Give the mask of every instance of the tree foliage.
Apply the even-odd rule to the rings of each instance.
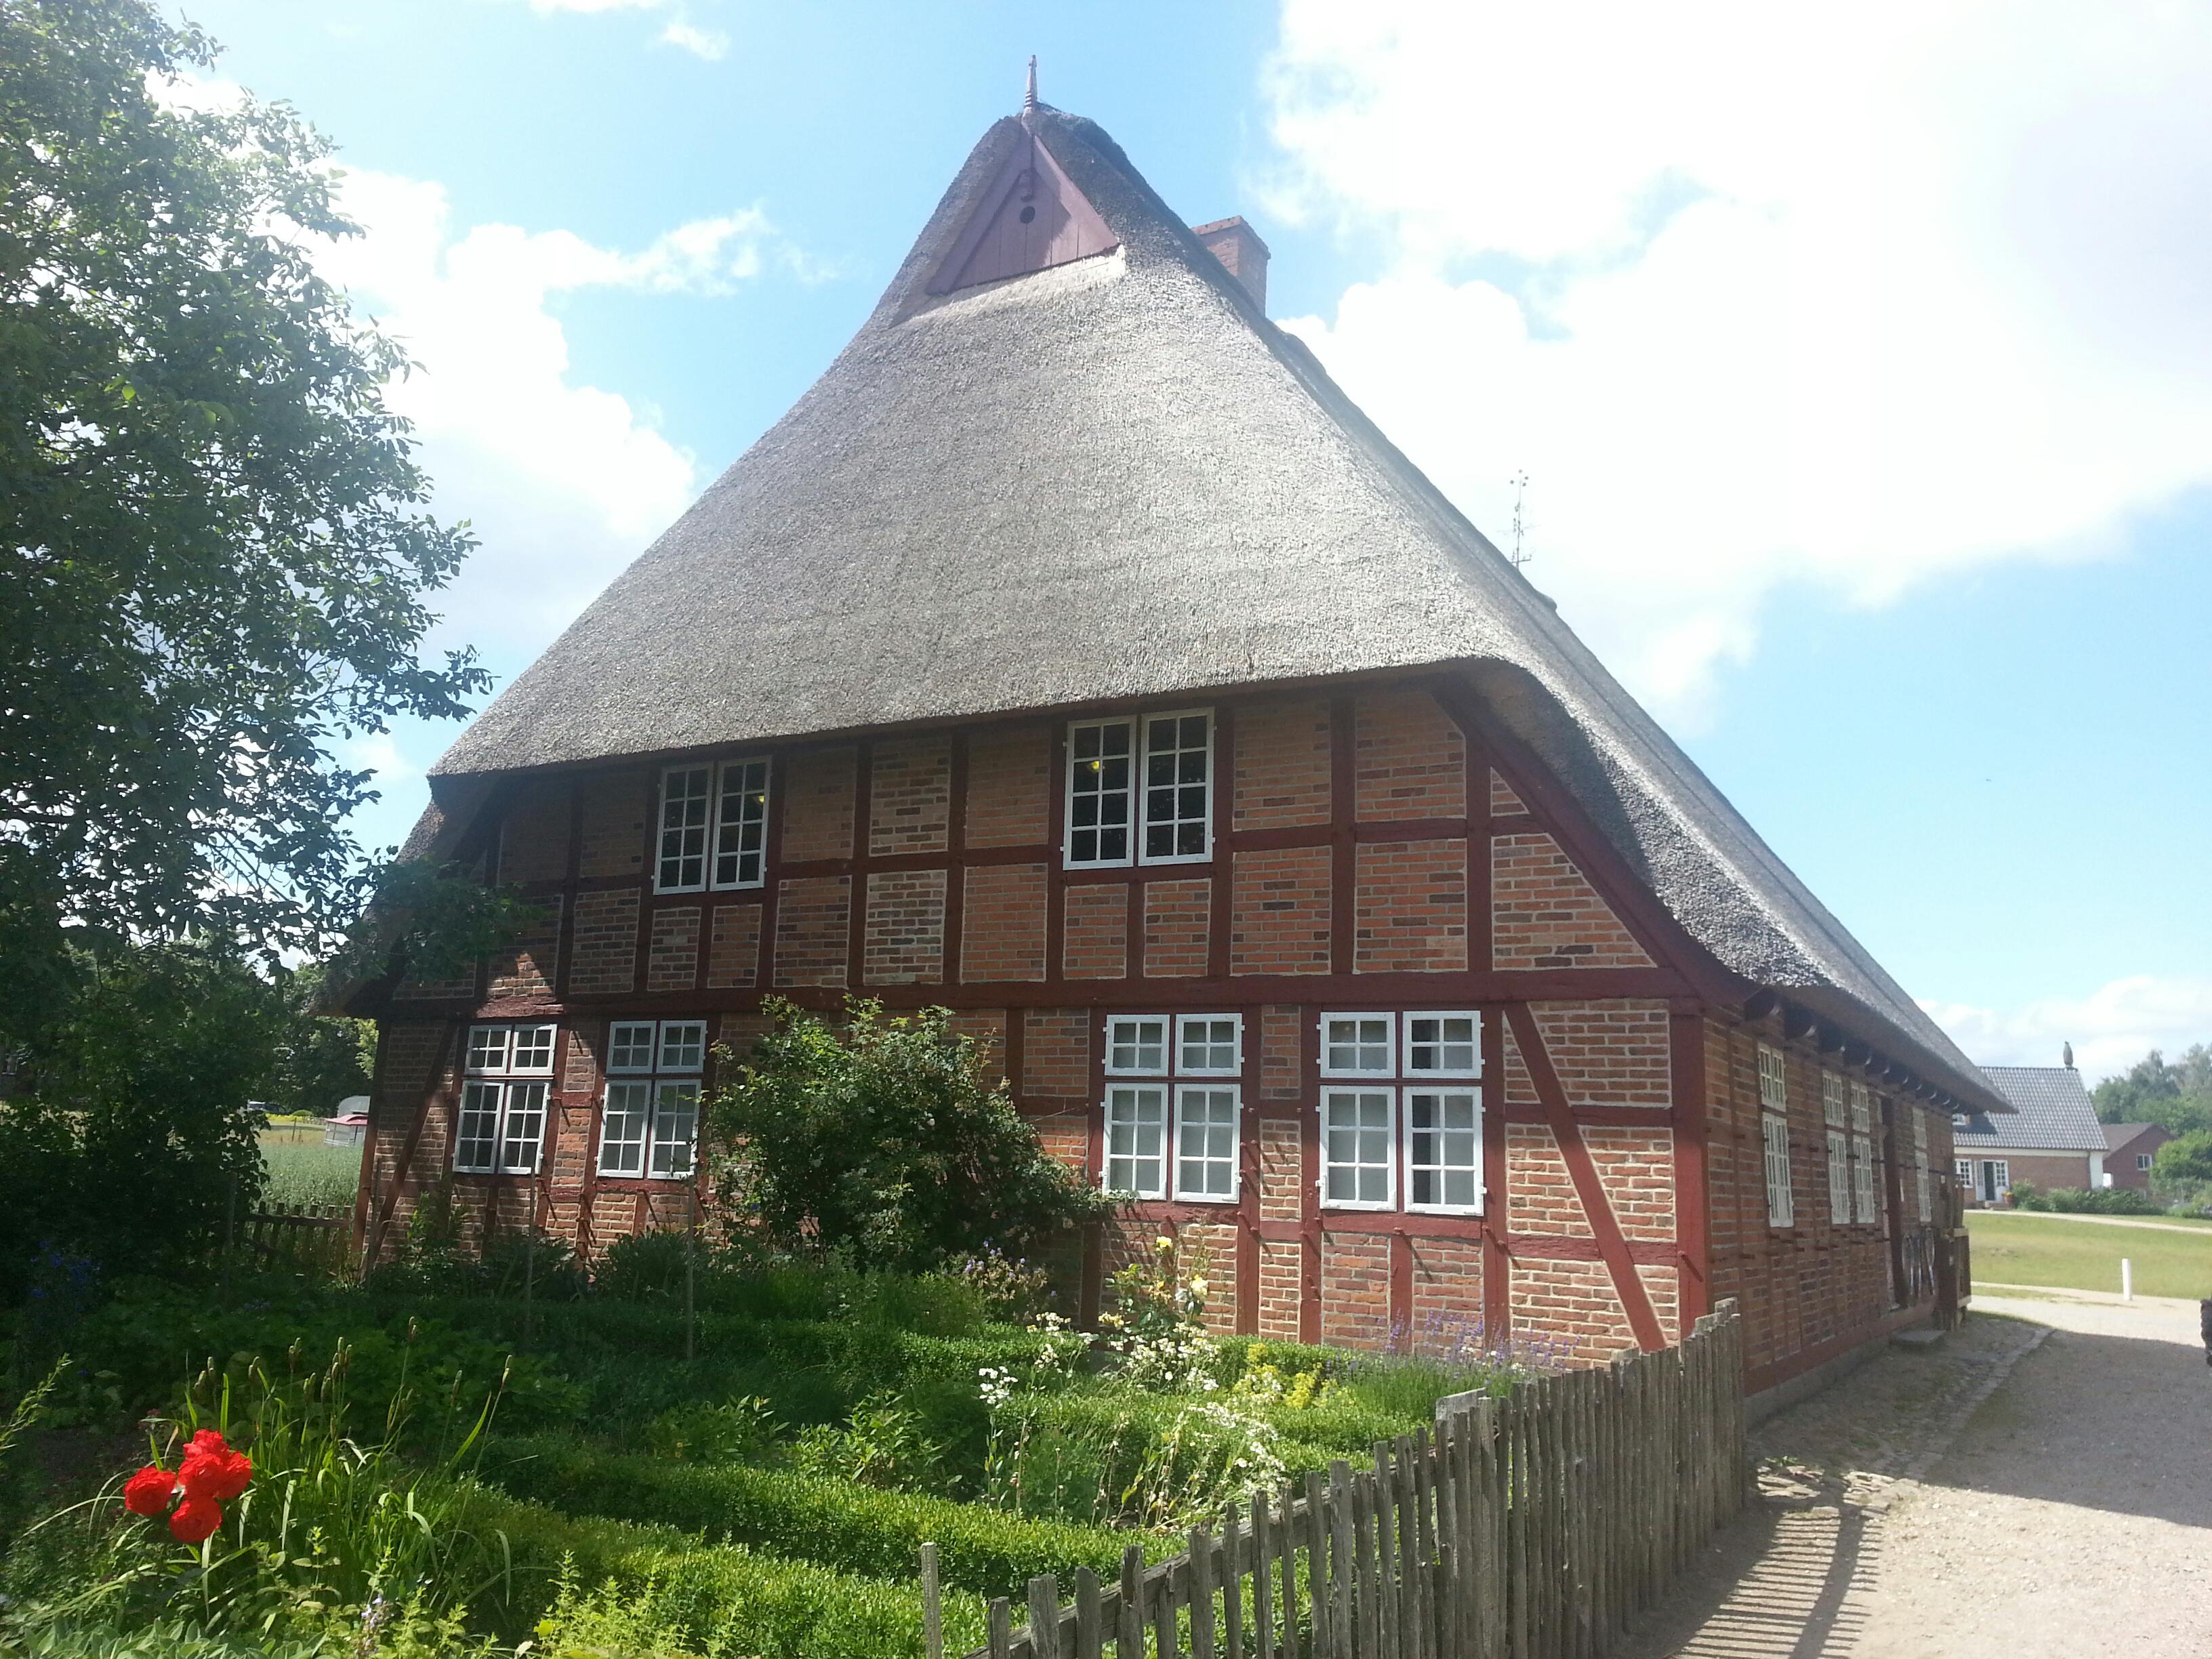
[[[22,1030],[65,1001],[72,945],[203,935],[251,939],[264,951],[314,944],[357,913],[365,879],[344,817],[372,793],[368,776],[331,759],[336,744],[401,715],[457,718],[488,681],[465,651],[424,662],[425,594],[447,582],[471,543],[423,509],[428,489],[384,390],[404,359],[313,271],[309,239],[354,234],[335,207],[327,144],[285,106],[175,95],[215,55],[197,28],[172,26],[142,0],[0,0],[0,1026]]]
[[[777,1024],[710,1104],[708,1133],[718,1150],[722,1196],[734,1212],[757,1219],[779,1241],[834,1249],[860,1267],[926,1272],[993,1245],[1017,1255],[1035,1249],[1110,1206],[1042,1147],[977,1039],[954,1031],[943,1008],[887,1019],[878,1002],[853,1000],[842,1026],[777,999],[766,1005]]]
[[[376,1028],[372,1021],[317,1014],[326,977],[321,967],[311,965],[292,973],[280,973],[276,985],[283,1019],[273,1074],[263,1095],[271,1106],[284,1112],[331,1116],[343,1099],[368,1093],[374,1068]]]
[[[2160,1147],[2153,1159],[2154,1182],[2160,1186],[2180,1182],[2212,1182],[2212,1130],[2199,1130],[2181,1135]]]
[[[185,1268],[220,1240],[233,1202],[241,1216],[257,1201],[264,1176],[252,1103],[273,1072],[284,1034],[285,1012],[279,991],[241,961],[192,945],[163,945],[114,951],[85,969],[62,1015],[46,1024],[24,1065],[27,1086],[0,1114],[0,1177],[9,1200],[0,1210],[0,1291],[19,1289],[46,1264],[86,1262],[106,1273],[154,1273]]]
[[[2212,1047],[2199,1042],[2184,1052],[2177,1062],[2170,1062],[2155,1048],[2124,1074],[2106,1079],[2093,1091],[2097,1115],[2103,1122],[2151,1122],[2180,1134],[2212,1129]]]

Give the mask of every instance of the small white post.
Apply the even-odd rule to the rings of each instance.
[[[2122,1293],[2124,1301],[2132,1302],[2132,1267],[2131,1260],[2123,1257],[2121,1263]]]

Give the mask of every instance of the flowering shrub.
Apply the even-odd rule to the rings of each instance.
[[[1188,1274],[1178,1274],[1174,1239],[1164,1236],[1154,1240],[1149,1252],[1113,1275],[1115,1309],[1100,1316],[1098,1323],[1108,1334],[1106,1346],[1121,1357],[1121,1376],[1133,1385],[1157,1392],[1209,1391],[1216,1386],[1212,1374],[1220,1350],[1206,1333],[1203,1320],[1208,1287],[1204,1252],[1194,1252]]]
[[[987,1318],[1003,1322],[1022,1322],[1042,1311],[1051,1295],[1047,1273],[1024,1261],[1010,1256],[988,1242],[981,1249],[954,1266],[951,1272],[980,1296]]]
[[[244,1494],[253,1475],[251,1459],[230,1448],[221,1431],[205,1428],[194,1433],[177,1470],[172,1472],[156,1462],[144,1466],[125,1483],[122,1498],[125,1509],[143,1517],[155,1518],[167,1513],[168,1529],[179,1541],[198,1546],[222,1525],[222,1505]],[[169,1512],[171,1498],[182,1493],[182,1502]]]

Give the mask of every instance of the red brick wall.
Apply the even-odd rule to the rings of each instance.
[[[781,987],[847,985],[848,978],[851,878],[846,876],[787,878],[781,884],[776,916],[775,983]]]
[[[756,902],[719,903],[714,906],[709,942],[706,983],[709,990],[749,987],[757,981],[763,906]]]
[[[582,893],[578,895],[568,990],[573,996],[627,994],[635,988],[640,894],[635,888]]]
[[[1355,971],[1454,972],[1466,969],[1468,950],[1467,842],[1462,838],[1431,841],[1373,843],[1358,847],[1356,862],[1358,918],[1354,961]]]
[[[1586,1364],[1604,1361],[1636,1341],[1626,1311],[1606,1266],[1601,1262],[1576,1260],[1547,1260],[1522,1257],[1512,1263],[1510,1306],[1516,1335],[1553,1337],[1568,1351],[1562,1356],[1572,1363]]]
[[[1366,821],[1462,817],[1466,813],[1465,744],[1456,728],[1426,690],[1405,688],[1362,692],[1355,698],[1357,817]]]
[[[876,872],[867,878],[867,911],[865,921],[865,978],[870,985],[930,982],[942,979],[947,872],[941,870]]]
[[[702,914],[698,905],[687,903],[658,909],[652,917],[648,950],[647,988],[651,993],[688,991],[696,988],[698,974],[698,950]]]
[[[1321,1333],[1323,1342],[1356,1347],[1388,1346],[1392,1336],[1389,1289],[1389,1245],[1387,1238],[1338,1231],[1324,1231],[1322,1243]]]
[[[872,778],[870,851],[873,856],[945,850],[948,843],[951,793],[951,739],[941,735],[879,742],[874,748]]]
[[[1475,1344],[1478,1334],[1489,1335],[1483,1325],[1484,1284],[1482,1247],[1478,1240],[1423,1237],[1411,1240],[1411,1305],[1407,1343],[1413,1350],[1434,1352]]]
[[[1126,890],[1120,884],[1091,884],[1065,889],[1063,975],[1069,979],[1120,979],[1127,975],[1128,903]]]
[[[1090,1039],[1093,1018],[1086,1010],[1030,1009],[1025,1013],[1022,1093],[1031,1097],[1087,1099],[1091,1093]]]
[[[569,849],[572,786],[566,781],[547,781],[522,786],[507,809],[501,830],[499,870],[502,883],[519,884],[561,880],[566,878]]]
[[[1550,1237],[1590,1237],[1590,1223],[1574,1186],[1568,1167],[1552,1129],[1542,1124],[1513,1123],[1507,1126],[1507,1201],[1515,1231]]]
[[[802,750],[787,767],[781,854],[785,860],[793,861],[849,857],[853,852],[858,751],[849,746],[820,750]]]
[[[1230,967],[1234,974],[1328,974],[1331,965],[1332,911],[1331,908],[1332,854],[1328,847],[1237,852],[1233,858]]]
[[[490,969],[489,993],[494,1001],[507,998],[540,998],[550,995],[558,979],[558,955],[564,896],[556,894],[534,896],[531,902],[539,911],[515,946],[494,959]]]
[[[1499,969],[1540,969],[1650,966],[1650,959],[1599,894],[1548,834],[1540,832],[1497,836],[1493,842],[1492,867],[1493,964]]]
[[[1236,726],[1234,823],[1239,830],[1326,823],[1330,817],[1330,716],[1328,701],[1314,697],[1255,703],[1239,711]]]
[[[579,874],[585,878],[647,876],[648,812],[654,811],[659,774],[639,769],[586,774],[577,783],[581,797]]]
[[[965,873],[963,891],[961,977],[966,982],[997,981],[1042,981],[1045,976],[1045,922],[1048,872],[1043,864],[979,866]]]
[[[1041,722],[981,728],[969,738],[965,843],[971,848],[1042,845],[1048,836],[1051,784],[1052,730]]]
[[[1212,883],[1211,879],[1151,880],[1145,886],[1145,932],[1143,973],[1152,978],[1196,976],[1206,972]]]

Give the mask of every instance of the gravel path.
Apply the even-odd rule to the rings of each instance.
[[[2141,1298],[2131,1304],[2081,1293],[2028,1300],[1978,1295],[1967,1325],[1930,1352],[1885,1352],[1843,1383],[1761,1425],[1753,1437],[1767,1503],[1717,1542],[1706,1565],[1639,1626],[1623,1652],[1636,1659],[2017,1659],[2112,1652],[2147,1659],[2203,1659],[2212,1653],[2212,1377],[2199,1345],[2195,1304]]]

